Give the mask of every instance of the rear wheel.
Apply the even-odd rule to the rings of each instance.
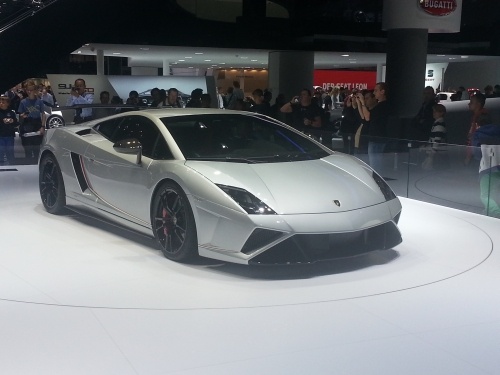
[[[186,195],[178,185],[172,182],[165,182],[157,191],[153,199],[152,212],[152,227],[155,238],[166,258],[176,261],[186,261],[197,255],[197,238],[196,227],[193,213]]]
[[[49,213],[56,214],[62,213],[63,210],[66,204],[64,183],[60,168],[54,156],[50,154],[43,156],[40,162],[39,173],[39,189],[42,202],[45,208]]]

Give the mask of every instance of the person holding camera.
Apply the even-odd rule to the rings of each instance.
[[[35,82],[28,82],[26,89],[28,96],[21,101],[18,108],[20,125],[19,132],[22,144],[25,151],[25,155],[28,161],[37,161],[39,154],[44,132],[45,132],[45,119],[44,104],[42,100],[38,98],[38,89],[34,83]]]
[[[312,102],[312,98],[311,91],[307,89],[302,89],[300,95],[301,96],[295,96],[291,101],[284,104],[280,110],[283,113],[291,113],[291,126],[301,131],[306,131],[309,129],[318,129],[322,127],[322,123],[321,119],[322,115],[321,108]]]
[[[84,79],[79,78],[75,80],[74,85],[71,90],[71,95],[67,102],[67,106],[74,106],[81,105],[92,104],[94,99],[94,95],[86,91],[86,84]],[[74,124],[78,124],[92,120],[93,118],[92,108],[88,107],[83,108],[75,108]]]

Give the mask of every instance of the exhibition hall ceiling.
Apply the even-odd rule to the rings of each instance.
[[[268,67],[268,59],[270,50],[197,47],[162,46],[144,45],[129,45],[89,43],[71,53],[78,55],[96,55],[98,50],[102,50],[105,56],[123,57],[128,58],[130,66],[152,67],[163,68],[163,61],[167,61],[171,67],[194,69],[239,69],[243,68],[250,69],[263,69]],[[371,53],[340,51],[318,51],[314,53],[316,69],[360,69],[373,68],[380,64],[385,64],[386,53]],[[428,54],[428,63],[442,63],[493,60],[500,60],[500,57],[469,55]]]

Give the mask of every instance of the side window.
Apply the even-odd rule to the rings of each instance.
[[[113,142],[125,139],[132,138],[139,140],[142,145],[142,152],[144,156],[155,159],[168,159],[173,158],[162,135],[156,125],[150,120],[141,116],[128,116],[120,124],[117,132],[114,136]]]
[[[117,118],[101,122],[98,124],[94,126],[94,131],[95,130],[112,142],[115,142],[115,134],[118,130],[118,126],[122,120],[122,118]]]

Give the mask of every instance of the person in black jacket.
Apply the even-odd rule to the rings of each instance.
[[[10,165],[14,163],[14,147],[15,129],[18,125],[16,114],[13,110],[9,109],[10,99],[8,96],[2,95],[0,97],[0,164]]]
[[[387,100],[387,85],[383,81],[376,84],[373,93],[378,103],[370,110],[366,105],[364,96],[360,93],[358,93],[359,103],[358,107],[361,118],[369,123],[369,136],[368,149],[369,163],[372,168],[380,174],[383,168],[383,155],[387,142],[387,135],[388,127],[392,111]]]

